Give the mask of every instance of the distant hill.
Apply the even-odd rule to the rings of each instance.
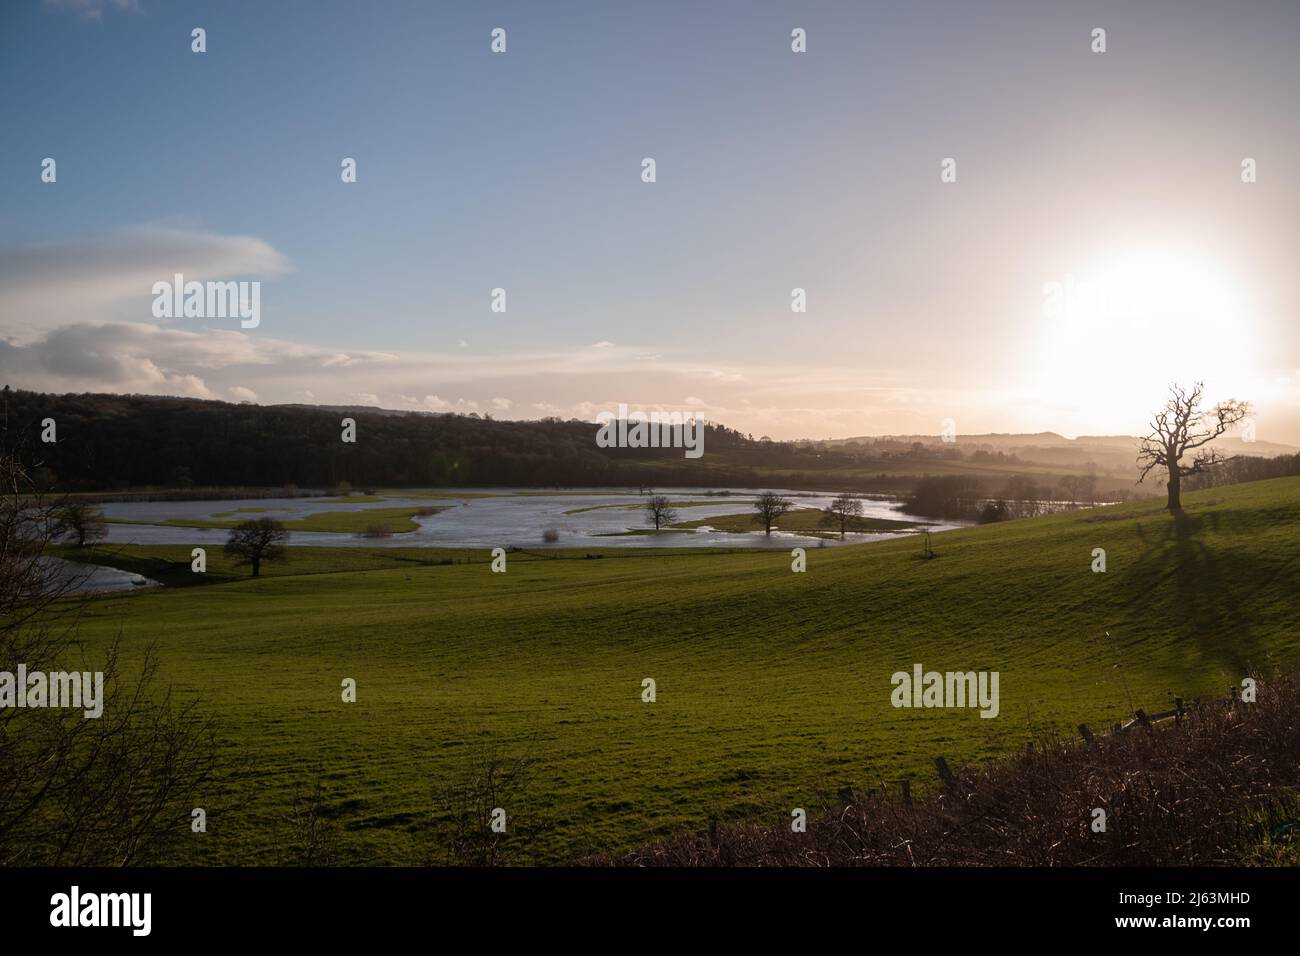
[[[1054,432],[1006,433],[959,434],[955,443],[960,446],[981,447],[1006,450],[1018,448],[1100,448],[1132,450],[1139,441],[1139,437],[1122,435],[1102,436],[1083,435],[1071,439]],[[1226,453],[1255,455],[1263,457],[1300,453],[1300,447],[1264,441],[1246,442],[1235,436],[1225,436],[1213,445]],[[907,444],[920,443],[926,445],[943,444],[941,435],[908,435],[856,436],[851,438],[826,440],[814,443],[837,446],[853,443],[866,444],[891,443]]]
[[[1021,475],[1052,492],[1066,475],[1091,475],[1108,499],[1152,493],[1147,487],[1134,489],[1134,438],[1066,438],[1056,434],[959,436],[956,443],[943,443],[935,436],[887,436],[823,442],[777,442],[753,439],[723,425],[706,425],[703,458],[687,459],[682,448],[600,448],[595,423],[552,418],[530,421],[493,420],[489,415],[383,410],[367,406],[262,405],[155,396],[100,394],[53,394],[10,390],[3,392],[3,441],[53,488],[72,491],[111,491],[148,488],[331,487],[345,481],[356,487],[457,486],[778,487],[909,494],[924,476],[959,475],[973,480],[977,494],[999,495],[1007,481]],[[1244,448],[1246,454],[1260,457],[1285,447],[1259,442]],[[342,442],[341,419],[356,421],[356,442]],[[58,441],[41,442],[42,421],[55,420]]]

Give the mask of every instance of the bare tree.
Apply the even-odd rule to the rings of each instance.
[[[169,691],[156,687],[157,659],[152,649],[147,650],[138,676],[128,681],[119,671],[116,644],[107,650],[104,662],[91,662],[76,641],[76,627],[87,598],[74,599],[75,580],[44,555],[58,530],[58,519],[15,458],[0,454],[0,672],[12,675],[22,663],[29,673],[97,672],[103,677],[97,717],[88,717],[84,708],[57,706],[0,708],[0,866],[33,865],[121,866],[166,860],[169,848],[191,833],[191,813],[216,761],[212,725],[190,704],[174,704]]]
[[[1249,403],[1232,400],[1223,401],[1209,410],[1202,410],[1203,383],[1197,382],[1189,390],[1176,384],[1170,386],[1171,395],[1163,409],[1156,413],[1151,424],[1151,432],[1141,441],[1137,458],[1141,482],[1152,470],[1159,469],[1166,471],[1168,496],[1167,507],[1172,513],[1181,511],[1180,489],[1182,477],[1204,472],[1227,459],[1205,446],[1220,437],[1249,414]],[[1190,464],[1183,464],[1182,460],[1190,451],[1194,453]]]
[[[759,520],[764,524],[765,532],[770,535],[773,526],[779,519],[793,508],[793,502],[773,492],[768,491],[759,495],[754,504],[754,510]]]
[[[75,539],[77,548],[83,548],[89,543],[101,541],[107,537],[107,528],[102,511],[93,505],[82,502],[69,501],[54,511],[55,528],[60,537],[66,536]]]
[[[538,823],[530,817],[530,793],[534,776],[534,761],[529,755],[535,740],[527,743],[523,754],[507,755],[496,740],[478,742],[466,752],[462,768],[434,790],[433,798],[433,822],[445,864],[483,866],[504,865],[516,861],[538,829]]]
[[[335,863],[339,855],[340,827],[331,814],[322,772],[318,770],[311,790],[299,790],[294,797],[288,820],[291,837],[285,856],[289,865],[300,865],[309,867],[328,866]]]
[[[237,565],[251,565],[253,578],[259,576],[261,562],[284,560],[288,554],[283,545],[288,539],[288,533],[280,523],[269,517],[243,522],[233,528],[224,549],[226,554],[234,557]]]
[[[846,529],[856,524],[857,520],[863,513],[863,503],[859,497],[843,494],[833,499],[825,510],[825,514],[822,523],[833,526],[838,525],[841,540],[845,539]]]
[[[667,496],[659,495],[654,495],[647,500],[644,506],[647,522],[653,523],[655,530],[660,530],[662,524],[671,524],[677,521],[678,515]]]

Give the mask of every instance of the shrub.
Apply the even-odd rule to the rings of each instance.
[[[851,787],[809,809],[806,833],[792,833],[788,822],[713,825],[707,834],[685,834],[615,857],[601,857],[590,862],[619,865],[798,865],[937,866],[970,865],[1080,866],[1194,866],[1243,864],[1278,851],[1269,842],[1287,838],[1300,782],[1300,672],[1268,682],[1257,678],[1257,700],[1249,704],[1219,700],[1192,703],[1179,723],[1134,726],[1129,730],[1083,740],[1044,735],[1018,753],[977,767],[949,771],[942,791],[915,801],[891,788],[863,791]],[[1107,832],[1091,831],[1093,807],[1107,811]]]

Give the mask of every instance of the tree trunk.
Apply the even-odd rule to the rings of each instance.
[[[1180,476],[1175,472],[1171,472],[1167,483],[1168,497],[1167,509],[1172,512],[1181,510],[1180,489]]]
[[[255,577],[259,576],[260,570],[260,558],[254,558],[251,560],[252,576]]]

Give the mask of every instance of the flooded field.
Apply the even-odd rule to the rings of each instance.
[[[409,490],[350,498],[291,498],[232,501],[123,502],[102,505],[109,525],[109,543],[214,545],[226,542],[228,529],[183,527],[183,522],[234,521],[267,517],[289,523],[319,513],[409,508],[418,529],[377,538],[351,533],[291,530],[290,544],[322,546],[465,547],[481,548],[502,547],[755,547],[827,546],[891,538],[903,533],[958,527],[959,523],[930,523],[902,513],[900,499],[863,498],[863,517],[917,522],[917,528],[898,532],[850,532],[844,540],[804,533],[725,532],[705,526],[691,530],[649,535],[644,509],[646,496],[634,490],[584,489],[541,491],[530,489],[458,489],[454,492]],[[667,488],[655,490],[673,500],[679,523],[751,512],[757,489],[729,489],[725,492]],[[795,509],[825,508],[835,495],[786,491]],[[431,515],[414,514],[421,508],[442,509]]]

